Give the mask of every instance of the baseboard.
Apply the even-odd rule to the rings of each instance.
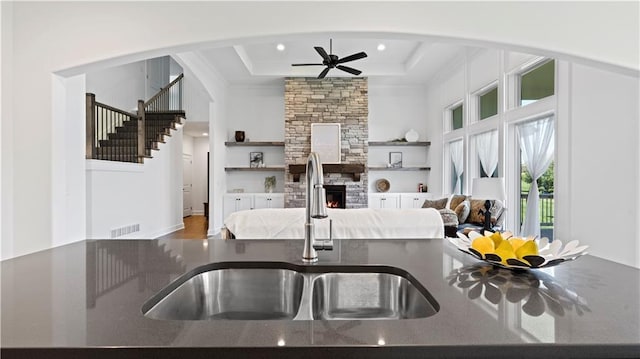
[[[221,238],[220,237],[220,233],[221,233],[220,229],[212,228],[210,227],[207,232],[207,237]]]
[[[204,215],[204,210],[192,210],[192,215]]]
[[[185,228],[183,222],[178,223],[180,224],[176,224],[163,230],[158,231],[147,237],[150,238],[155,239],[163,236],[168,234]]]

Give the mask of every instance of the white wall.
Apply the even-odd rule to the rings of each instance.
[[[106,161],[88,160],[87,165],[87,238],[100,239],[110,238],[110,230],[140,223],[140,231],[118,238],[155,238],[183,227],[182,216],[182,130],[172,131],[172,137],[166,137],[166,144],[159,144],[159,151],[152,151],[153,159],[145,159],[144,164],[124,163]]]
[[[557,55],[565,59],[580,59],[586,63],[595,63],[636,75],[638,68],[638,4],[634,2],[620,3],[584,3],[580,2],[510,3],[476,2],[467,4],[430,2],[392,3],[313,3],[307,2],[255,3],[248,12],[245,4],[216,2],[192,4],[167,2],[160,6],[151,2],[112,3],[72,2],[2,2],[3,26],[11,22],[10,42],[5,42],[3,30],[2,62],[3,74],[13,74],[11,91],[2,91],[2,156],[3,248],[11,248],[2,257],[7,258],[52,247],[53,177],[65,169],[50,165],[65,158],[52,160],[51,150],[58,139],[53,137],[52,96],[51,89],[52,73],[67,76],[168,54],[172,51],[185,51],[202,45],[258,36],[280,38],[282,34],[296,34],[312,32],[357,32],[429,35],[457,40],[465,44],[506,45],[519,51]],[[214,100],[209,119],[219,127],[211,127],[211,131],[225,131],[210,137],[216,164],[224,163],[222,142],[228,130],[221,120],[225,114],[223,95],[221,91]],[[222,192],[226,188],[224,175],[217,173],[211,186]],[[157,25],[177,19],[189,19],[189,26],[161,27]],[[571,24],[571,31],[567,31],[566,13],[571,13],[582,20]],[[521,15],[517,27],[510,21],[505,22],[505,14]],[[224,85],[209,82],[205,87],[212,94]],[[628,39],[625,43],[636,46],[621,46],[611,39]],[[78,126],[84,118],[67,117]],[[216,198],[212,204],[222,206],[221,198]],[[71,192],[84,192],[85,188],[72,188]],[[539,31],[539,23],[544,23],[546,31]],[[358,13],[362,20],[354,19],[353,13]],[[31,105],[34,98],[38,100],[39,106]]]
[[[138,61],[131,63],[90,72],[86,74],[86,92],[96,94],[96,101],[111,106],[127,111],[137,112],[138,100],[147,100],[146,95],[146,61]]]
[[[571,146],[569,163],[570,187],[570,212],[571,237],[590,245],[589,253],[640,268],[640,236],[638,226],[640,180],[637,166],[639,159],[638,131],[640,115],[639,101],[639,78],[621,75],[587,66],[572,64],[570,68],[570,132],[558,140],[560,146]]]
[[[284,111],[284,81],[281,86],[233,86],[229,88],[229,92],[227,126],[226,141],[235,141],[235,130],[245,131],[245,141],[284,141],[285,116]],[[246,192],[264,192],[264,179],[268,176],[276,176],[276,192],[284,192],[284,171],[264,172],[234,172],[230,171],[226,173],[227,183],[227,192],[237,189],[242,189]],[[265,166],[284,166],[284,152],[283,147],[236,147],[230,146],[225,148],[225,167],[249,167],[249,152],[263,152]]]
[[[232,86],[229,90],[228,115],[227,120],[228,126],[227,141],[235,141],[235,130],[245,131],[245,141],[282,141],[284,138],[284,81],[281,86]]]
[[[424,86],[390,86],[376,85],[373,79],[369,84],[369,119],[368,123],[369,133],[369,141],[389,141],[400,138],[404,138],[407,131],[413,129],[419,133],[419,141],[431,141],[434,136],[440,136],[440,133],[432,133],[427,130],[427,109],[425,100],[426,92]],[[375,185],[376,180],[383,178],[388,179],[391,185],[390,192],[416,192],[419,183],[428,184],[430,175],[430,171],[369,171],[369,192],[377,192]],[[389,162],[389,152],[403,152],[403,166],[430,166],[427,156],[431,150],[430,147],[407,147],[369,146],[368,159],[368,166],[383,167]]]

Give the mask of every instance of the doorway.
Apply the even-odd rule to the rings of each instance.
[[[192,181],[193,177],[193,162],[192,155],[190,154],[183,153],[183,217],[187,217],[192,215],[193,211],[192,195],[193,185]]]

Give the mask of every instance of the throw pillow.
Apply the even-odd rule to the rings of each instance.
[[[455,207],[454,211],[456,214],[458,218],[459,223],[464,223],[467,219],[469,215],[470,211],[470,204],[469,200],[464,200],[459,204]]]
[[[449,209],[444,208],[438,210],[442,217],[444,227],[449,226],[457,227],[459,223],[458,221],[458,217],[455,212]]]
[[[423,203],[422,208],[427,208],[444,209],[445,207],[447,202],[447,198],[441,198],[443,199],[433,200],[427,200]]]
[[[455,210],[460,203],[461,203],[468,198],[464,195],[452,195],[451,200],[450,198],[449,208],[453,210]]]
[[[478,200],[470,199],[470,210],[469,215],[466,221],[469,223],[483,225],[485,217],[484,215],[485,207],[485,200]]]

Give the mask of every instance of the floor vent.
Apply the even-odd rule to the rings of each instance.
[[[111,230],[111,237],[109,238],[116,238],[140,231],[140,225],[138,224],[134,224],[130,225],[114,229]]]

